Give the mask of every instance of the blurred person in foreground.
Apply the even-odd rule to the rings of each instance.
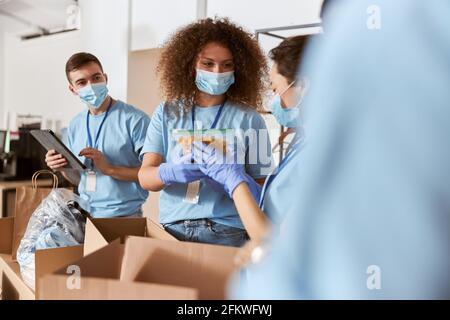
[[[311,43],[303,63],[311,72],[311,89],[304,102],[305,129],[308,137],[290,187],[297,189],[296,196],[287,199],[291,204],[282,233],[258,249],[262,259],[241,271],[241,281],[234,280],[230,287],[230,298],[246,299],[450,299],[450,149],[448,145],[450,134],[450,72],[450,3],[441,1],[394,1],[380,0],[374,8],[371,1],[337,1],[328,6],[324,24],[325,36]]]

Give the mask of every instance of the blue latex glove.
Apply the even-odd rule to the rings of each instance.
[[[206,177],[204,180],[208,186],[212,188],[215,191],[219,193],[223,193],[226,194],[225,190],[222,184],[219,183],[209,177]]]
[[[158,175],[160,179],[166,186],[175,183],[189,183],[204,178],[205,174],[201,171],[198,164],[191,163],[192,154],[187,154],[178,158],[175,158],[173,162],[163,163],[159,166]]]
[[[228,149],[226,157],[213,146],[198,142],[194,142],[194,160],[199,165],[199,169],[208,177],[220,185],[222,185],[224,190],[231,199],[234,190],[238,185],[244,182],[247,184],[255,200],[258,202],[261,192],[261,188],[254,179],[249,176],[245,171],[244,165],[236,163],[235,154]]]

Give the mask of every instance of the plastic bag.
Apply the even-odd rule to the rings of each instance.
[[[19,264],[22,277],[25,283],[34,290],[35,284],[35,251],[41,249],[64,247],[80,245],[84,242],[84,235],[87,212],[82,208],[88,208],[87,204],[78,196],[72,192],[66,189],[54,189],[50,193],[42,202],[34,212],[29,220],[26,232],[20,243],[17,253],[17,260]]]

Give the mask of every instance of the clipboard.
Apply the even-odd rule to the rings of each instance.
[[[55,134],[52,130],[31,130],[30,133],[47,151],[54,149],[58,153],[62,155],[67,159],[68,165],[61,170],[72,169],[82,171],[88,169],[67,147]]]

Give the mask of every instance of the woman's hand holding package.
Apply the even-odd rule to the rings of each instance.
[[[170,162],[162,163],[159,167],[158,174],[160,179],[166,186],[175,183],[189,183],[204,178],[205,174],[200,170],[199,165],[191,162],[192,154],[188,154],[177,157]]]
[[[199,169],[208,177],[222,186],[231,199],[233,192],[238,185],[244,182],[246,182],[256,201],[259,201],[259,197],[261,192],[261,188],[245,171],[244,165],[236,162],[235,153],[228,149],[226,155],[225,155],[212,145],[207,145],[200,142],[194,142],[194,160],[199,165]]]

